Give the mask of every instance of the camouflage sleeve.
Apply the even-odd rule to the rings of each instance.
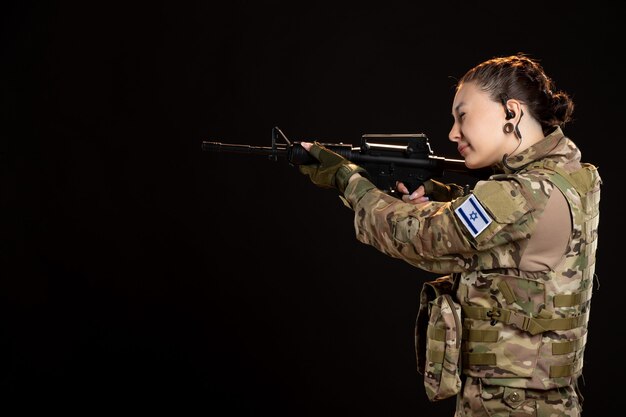
[[[419,268],[436,273],[448,273],[468,270],[515,266],[519,260],[520,240],[528,239],[536,221],[533,212],[533,201],[529,201],[527,192],[522,192],[524,186],[513,180],[496,181],[492,180],[478,182],[470,195],[455,199],[451,202],[431,202],[419,205],[405,203],[375,188],[358,184],[367,179],[359,179],[347,187],[345,197],[355,212],[354,224],[358,240],[373,247],[390,256],[401,259]]]

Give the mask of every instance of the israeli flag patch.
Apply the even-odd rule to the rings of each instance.
[[[455,209],[455,212],[459,218],[473,237],[477,236],[492,223],[492,220],[485,210],[474,195],[470,193],[470,197],[465,202]]]

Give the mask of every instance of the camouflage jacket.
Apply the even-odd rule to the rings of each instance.
[[[479,181],[471,193],[450,202],[431,202],[417,206],[403,202],[375,188],[364,178],[351,182],[345,190],[345,198],[356,213],[354,222],[357,240],[426,271],[453,275],[459,278],[457,296],[463,308],[463,373],[480,378],[490,384],[541,389],[570,385],[581,372],[595,263],[601,179],[595,166],[581,162],[580,149],[558,128],[542,140],[507,161],[508,168],[484,181]],[[520,261],[554,189],[559,189],[567,201],[571,218],[571,233],[567,247],[555,267],[537,271],[525,271],[520,268]]]

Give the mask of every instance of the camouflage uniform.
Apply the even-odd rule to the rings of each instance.
[[[461,394],[457,395],[457,416],[577,416],[580,412],[576,382],[582,371],[595,264],[601,180],[595,166],[580,162],[581,154],[576,145],[558,128],[541,141],[508,160],[503,172],[477,183],[472,193],[449,202],[430,202],[418,206],[405,203],[377,189],[365,178],[350,182],[343,195],[355,212],[355,226],[357,239],[392,257],[401,259],[421,269],[435,273],[454,274],[458,279],[457,298],[462,307],[463,337],[461,364],[465,378]],[[520,262],[553,191],[564,194],[571,217],[571,233],[565,252],[553,268],[535,271],[521,270]],[[467,210],[469,203],[484,215],[483,230],[473,230],[470,219],[461,217],[475,212]]]

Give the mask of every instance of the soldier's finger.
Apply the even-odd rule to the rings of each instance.
[[[425,195],[425,189],[423,185],[420,185],[417,189],[410,194],[410,198],[411,200],[422,197]]]
[[[409,194],[409,191],[407,187],[402,182],[398,181],[396,183],[396,189],[399,191],[403,194]]]

